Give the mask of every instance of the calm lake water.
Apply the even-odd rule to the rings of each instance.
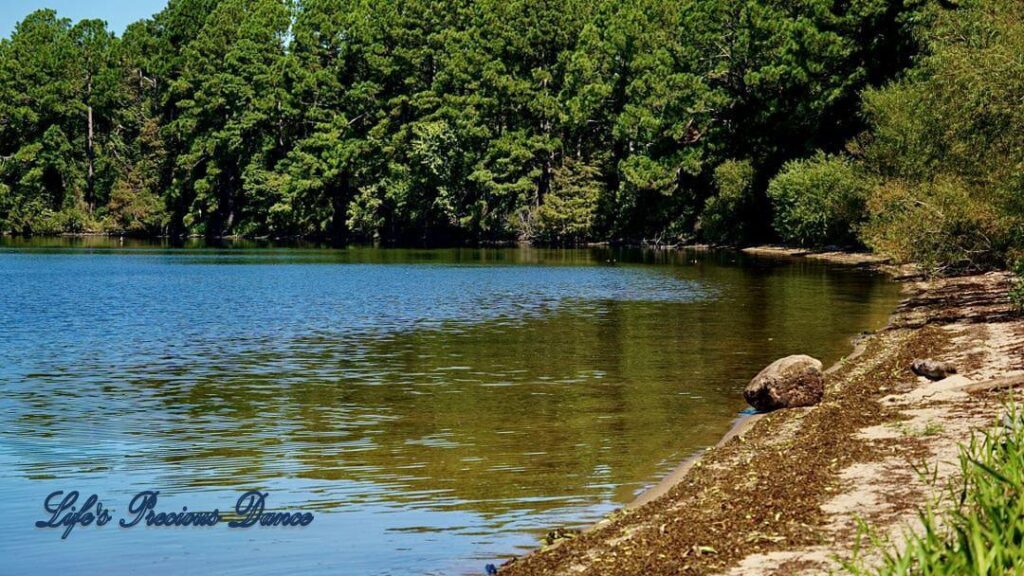
[[[897,287],[876,275],[804,261],[759,260],[730,253],[694,254],[616,250],[469,249],[435,250],[168,247],[105,240],[6,240],[0,250],[0,574],[267,574],[481,574],[486,563],[531,549],[552,526],[585,526],[624,503],[694,452],[716,442],[743,408],[742,387],[767,362],[791,353],[810,353],[831,364],[850,351],[850,337],[883,326],[897,299]],[[245,489],[265,490],[272,509],[313,511],[316,520],[306,528],[118,528],[131,496],[145,489],[160,490],[159,511],[229,509]],[[104,527],[78,527],[63,541],[58,530],[36,528],[47,493],[71,489],[98,494],[115,519]]]

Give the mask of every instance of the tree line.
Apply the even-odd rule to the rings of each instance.
[[[807,244],[868,242],[896,250],[882,228],[898,198],[889,176],[909,187],[910,169],[946,165],[933,134],[906,135],[904,130],[936,131],[951,123],[938,102],[917,108],[927,94],[954,89],[937,75],[944,44],[968,43],[959,33],[993,36],[971,27],[999,6],[1008,36],[1019,37],[1018,9],[1012,0],[966,0],[956,7],[915,0],[171,0],[163,11],[116,36],[98,19],[73,23],[46,9],[29,14],[0,45],[0,230],[11,233],[104,231],[137,234],[319,238],[334,242],[452,243],[509,240],[568,243],[594,240],[737,243],[775,239]],[[920,151],[892,139],[919,137]],[[995,84],[1003,78],[977,73],[977,80]],[[885,185],[889,200],[871,199]]]

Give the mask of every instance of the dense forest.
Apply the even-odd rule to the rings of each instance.
[[[337,242],[445,243],[517,240],[564,243],[595,241],[734,244],[770,240],[806,245],[857,244],[947,268],[1005,262],[1024,235],[1024,107],[1024,6],[1013,0],[647,0],[171,0],[163,11],[115,36],[99,19],[73,23],[45,9],[26,16],[0,45],[0,231],[15,234],[95,231],[139,235],[305,237]]]

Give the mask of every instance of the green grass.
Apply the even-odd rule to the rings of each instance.
[[[1024,574],[1024,447],[1024,422],[1020,408],[1010,408],[1005,424],[983,433],[975,434],[968,445],[961,448],[960,463],[962,479],[951,487],[944,506],[924,508],[919,512],[924,529],[906,536],[900,547],[886,544],[868,529],[862,526],[862,537],[866,536],[873,550],[881,551],[881,561],[872,564],[857,553],[854,559],[843,564],[847,572],[858,575],[985,575]]]
[[[1010,290],[1009,294],[1011,302],[1016,312],[1020,314],[1024,314],[1024,258],[1015,261],[1011,271],[1014,273],[1013,284]]]
[[[911,426],[904,422],[897,423],[892,427],[903,435],[916,437],[937,435],[943,431],[943,427],[941,423],[930,419],[927,423],[920,427]]]

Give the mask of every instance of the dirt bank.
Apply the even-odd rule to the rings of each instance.
[[[914,525],[917,506],[935,500],[956,471],[957,444],[967,441],[972,431],[989,425],[1000,413],[1008,391],[968,392],[965,387],[997,378],[1024,375],[1024,320],[1011,314],[1007,293],[1010,281],[1005,273],[906,283],[907,298],[894,314],[888,327],[864,342],[863,352],[840,363],[829,375],[825,401],[817,407],[776,412],[763,416],[705,455],[655,499],[621,512],[586,533],[504,565],[502,575],[817,574],[833,569],[855,548],[858,518],[893,536]],[[911,373],[910,361],[921,356],[951,361],[959,367],[959,374],[933,384]],[[918,472],[925,466],[934,472],[934,481],[926,482]]]

